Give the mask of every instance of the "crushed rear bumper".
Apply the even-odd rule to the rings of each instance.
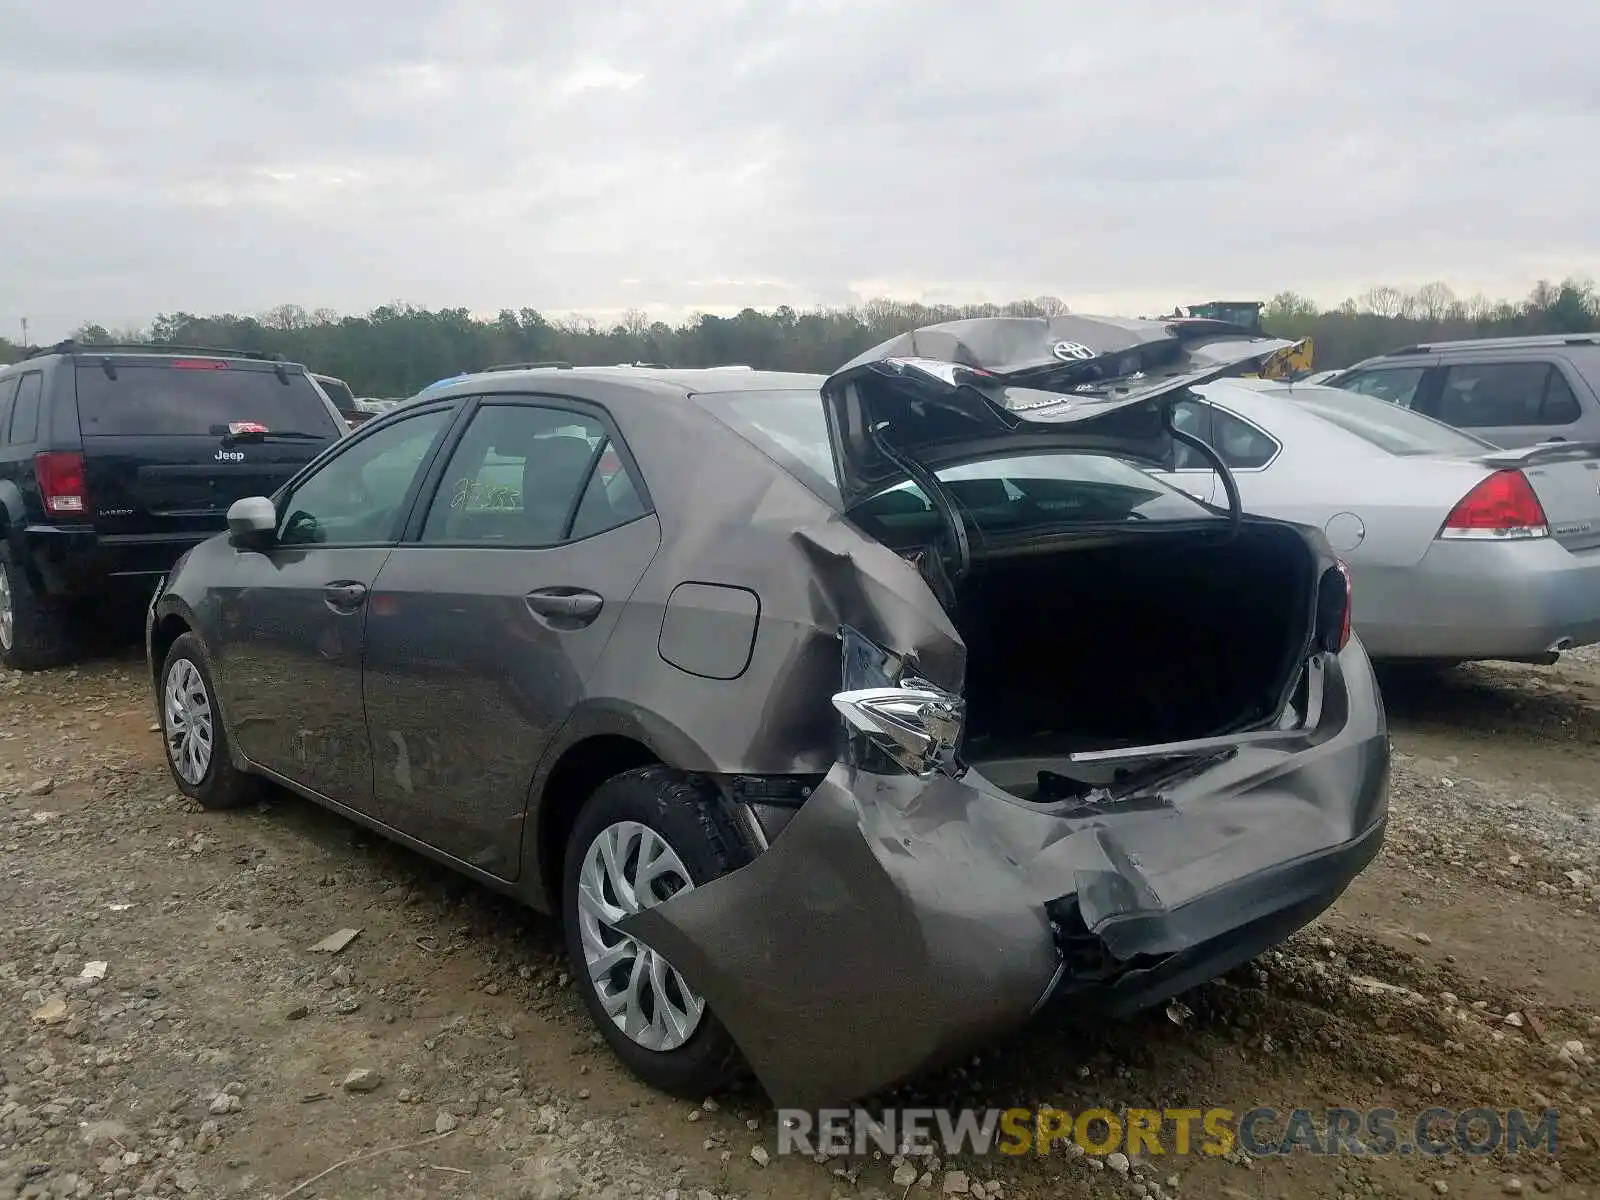
[[[1020,1028],[1043,1009],[1073,1003],[1122,1014],[1155,1004],[1259,954],[1328,907],[1382,847],[1390,752],[1383,711],[1365,654],[1354,640],[1329,668],[1328,701],[1318,727],[1290,745],[1241,747],[1233,756],[1160,792],[1090,812],[1023,803],[969,769],[960,779],[869,773],[838,764],[765,852],[748,865],[631,917],[619,925],[666,955],[723,1021],[775,1104],[811,1108],[860,1098]]]

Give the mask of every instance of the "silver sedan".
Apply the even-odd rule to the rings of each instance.
[[[1202,437],[1230,467],[1246,511],[1320,528],[1351,569],[1354,626],[1373,658],[1457,662],[1491,659],[1550,663],[1563,650],[1600,641],[1600,445],[1556,442],[1507,452],[1421,415],[1356,393],[1320,386],[1239,379],[1206,384],[1179,407],[1178,425]],[[1197,452],[1180,445],[1165,479],[1211,503],[1226,506],[1223,484]]]

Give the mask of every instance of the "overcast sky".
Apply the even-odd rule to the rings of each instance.
[[[1521,295],[1536,278],[1600,272],[1600,4],[1593,0],[1065,0],[277,0],[272,6],[231,0],[9,0],[0,14],[0,334],[53,338],[90,319],[116,328],[171,310],[256,312],[282,302],[360,311],[393,300],[490,312],[505,306],[608,315],[633,306],[667,319],[734,306],[839,304],[880,295],[936,301],[1059,295],[1077,310],[1139,312],[1209,298],[1264,298],[1287,286],[1331,304],[1376,284],[1446,280],[1462,294]]]

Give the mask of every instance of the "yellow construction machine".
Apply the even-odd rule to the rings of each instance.
[[[1223,321],[1242,327],[1257,335],[1264,335],[1261,314],[1264,306],[1262,302],[1228,301],[1211,302],[1177,307],[1170,317]],[[1255,375],[1265,379],[1292,380],[1301,378],[1313,372],[1314,344],[1308,336],[1264,361]]]

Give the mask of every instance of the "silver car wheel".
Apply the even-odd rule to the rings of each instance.
[[[636,821],[620,821],[602,830],[589,845],[582,861],[578,883],[578,922],[585,964],[597,996],[616,1027],[642,1048],[663,1052],[679,1049],[694,1034],[704,1015],[704,1001],[692,992],[666,959],[636,939],[617,931],[615,925],[626,917],[695,886],[678,853],[658,832]]]
[[[8,572],[0,567],[0,646],[7,650],[13,649],[15,622],[12,596]]]
[[[173,768],[185,782],[197,787],[209,768],[213,752],[213,712],[204,681],[197,667],[189,659],[179,659],[168,674],[164,694],[163,712],[168,755]]]

